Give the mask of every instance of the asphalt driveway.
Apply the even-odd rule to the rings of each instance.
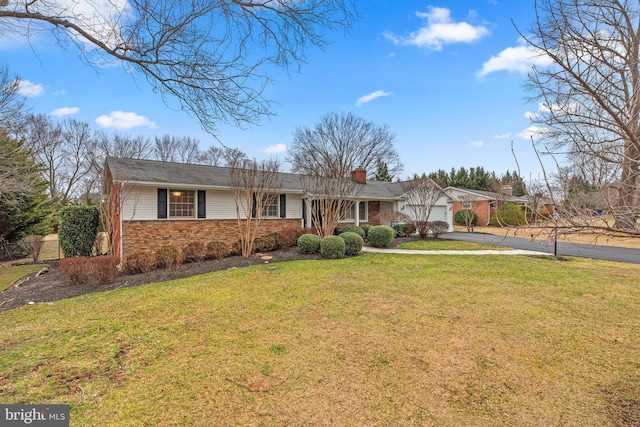
[[[570,256],[629,263],[640,264],[640,250],[636,249],[623,248],[608,246],[582,244],[563,242],[560,238],[557,245],[558,251],[558,256]],[[543,252],[553,255],[554,250],[554,246],[545,241],[514,237],[505,237],[482,233],[452,232],[442,235],[444,239],[458,240],[509,247],[515,249]]]

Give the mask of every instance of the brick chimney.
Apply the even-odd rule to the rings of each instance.
[[[367,175],[366,170],[361,167],[357,168],[351,172],[351,178],[354,182],[364,184],[366,184],[366,179]]]
[[[502,185],[500,188],[500,193],[504,195],[511,196],[513,195],[513,190],[511,186],[509,185]]]

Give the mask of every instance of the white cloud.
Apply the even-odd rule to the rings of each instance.
[[[60,116],[73,115],[78,113],[80,108],[76,107],[62,107],[54,110],[49,114],[55,116]]]
[[[44,93],[44,89],[42,85],[33,83],[33,82],[26,80],[18,80],[18,93],[26,97],[34,97],[42,95]]]
[[[279,143],[278,144],[272,145],[268,147],[264,150],[265,153],[270,154],[276,154],[284,152],[286,152],[288,148],[285,144]]]
[[[534,140],[536,137],[543,136],[548,133],[548,129],[536,126],[531,126],[520,132],[516,135],[523,139],[530,140],[533,136]]]
[[[524,117],[530,120],[534,120],[538,118],[539,117],[539,113],[528,111],[526,113],[525,111]]]
[[[497,134],[493,136],[497,139],[506,139],[510,137],[511,137],[511,133],[505,133],[503,134]]]
[[[360,106],[367,103],[372,101],[380,97],[389,96],[393,94],[382,90],[378,90],[358,98],[355,105]]]
[[[520,46],[506,48],[497,55],[492,56],[489,60],[484,63],[481,70],[476,74],[481,78],[493,72],[502,71],[521,73],[527,73],[534,65],[547,66],[553,62],[550,58],[539,51],[529,46],[524,45],[525,41],[519,40]]]
[[[484,141],[480,140],[475,140],[477,141],[472,141],[471,144],[474,147],[482,147],[484,145]]]
[[[150,128],[157,128],[156,123],[145,117],[132,112],[114,111],[108,115],[104,115],[99,117],[94,121],[103,127],[107,128],[126,129],[130,129],[135,127],[146,126]]]
[[[416,16],[426,20],[426,24],[417,30],[412,32],[406,37],[397,36],[388,32],[383,33],[384,37],[396,44],[411,45],[433,50],[438,51],[442,50],[443,46],[447,44],[460,43],[469,43],[475,41],[490,33],[488,29],[482,25],[475,26],[467,22],[454,22],[451,17],[450,9],[430,6],[429,5],[428,12],[416,12]]]

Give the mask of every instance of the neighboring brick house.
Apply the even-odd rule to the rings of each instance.
[[[229,168],[109,157],[105,165],[105,180],[110,193],[113,230],[112,245],[116,256],[122,259],[130,251],[145,250],[153,251],[159,246],[170,243],[180,246],[194,240],[224,240],[231,244],[238,240],[236,205],[233,199]],[[302,175],[287,173],[278,173],[278,179],[281,183],[275,203],[267,209],[261,227],[261,234],[267,234],[288,228],[312,227],[310,195],[306,193]],[[359,224],[368,223],[374,224],[379,213],[386,211],[405,211],[406,199],[401,182],[382,182],[366,180],[366,171],[358,169],[351,175],[357,186],[354,209],[342,222]],[[434,207],[430,219],[446,221],[452,226],[451,196],[443,195]]]
[[[503,193],[499,193],[453,187],[448,187],[444,190],[455,199],[453,203],[453,215],[463,209],[470,209],[478,216],[478,226],[489,225],[492,215],[496,213],[499,202],[510,202],[520,205],[524,205],[528,204],[528,199],[524,196],[519,197],[510,195],[511,191],[510,187]]]

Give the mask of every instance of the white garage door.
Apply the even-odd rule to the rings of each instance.
[[[429,219],[429,221],[433,222],[436,221],[442,221],[447,222],[447,218],[446,215],[447,211],[447,207],[445,206],[434,206],[431,212]]]

